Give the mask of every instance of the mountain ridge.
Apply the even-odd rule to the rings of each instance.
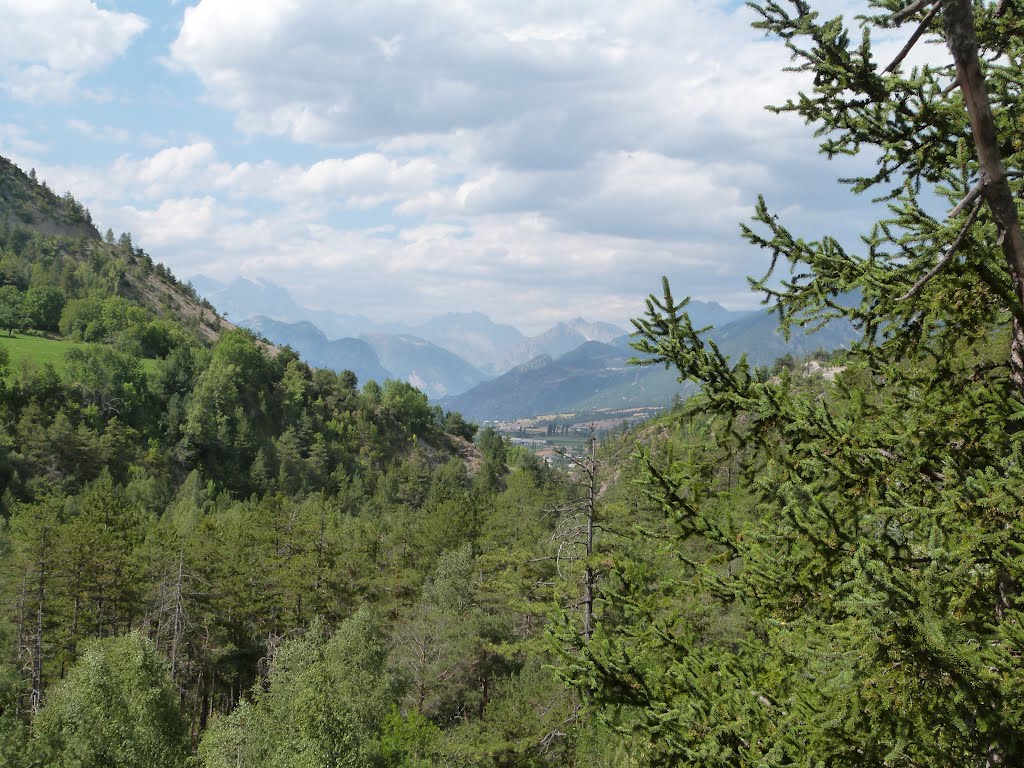
[[[276,344],[292,346],[310,365],[327,368],[336,371],[349,370],[356,374],[358,380],[363,382],[371,380],[381,381],[396,377],[382,365],[375,351],[366,341],[356,338],[328,339],[320,329],[308,321],[289,323],[262,316],[256,316],[246,321],[245,326],[257,332]]]

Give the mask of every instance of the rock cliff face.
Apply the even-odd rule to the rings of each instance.
[[[46,235],[77,238],[82,237],[98,241],[102,239],[87,210],[70,195],[59,196],[43,184],[39,183],[6,158],[0,157],[0,223],[4,222],[11,227],[26,227]]]

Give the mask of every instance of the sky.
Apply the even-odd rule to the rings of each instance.
[[[739,222],[749,219],[758,194],[797,232],[811,239],[833,233],[851,242],[879,213],[835,181],[865,161],[828,162],[817,153],[811,127],[763,109],[798,91],[801,76],[787,72],[784,46],[749,27],[753,12],[733,0],[389,0],[225,0],[176,1],[0,0],[0,153],[45,179],[58,194],[69,190],[89,208],[101,231],[130,232],[134,242],[185,280],[201,274],[227,282],[238,275],[277,282],[308,306],[410,323],[447,312],[477,310],[531,332],[576,315],[625,325],[667,274],[676,293],[738,309],[758,305],[745,276],[764,272],[768,257],[739,238]],[[825,12],[850,12],[860,3],[826,0]]]

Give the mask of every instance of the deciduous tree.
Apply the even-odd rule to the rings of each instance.
[[[185,766],[188,752],[185,724],[182,718],[164,659],[158,655],[150,642],[137,633],[95,641],[69,671],[68,676],[52,689],[42,710],[34,723],[34,740],[38,753],[47,765],[75,766],[79,768],[141,768]]]
[[[24,295],[17,287],[10,285],[0,286],[0,328],[8,330],[9,336],[13,336],[14,331],[22,328],[25,324],[26,319],[24,303]]]

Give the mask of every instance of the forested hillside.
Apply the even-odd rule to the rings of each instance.
[[[426,395],[401,380],[359,383],[353,373],[311,368],[289,349],[277,349],[221,321],[126,236],[100,238],[83,208],[5,163],[4,222],[0,231],[0,300],[7,334],[0,343],[0,514],[0,755],[4,765],[175,766],[198,760],[201,765],[512,765],[527,761],[596,763],[601,731],[584,725],[579,698],[549,667],[554,658],[542,632],[552,608],[578,598],[576,560],[555,560],[551,538],[583,493],[570,478],[556,476],[543,462],[429,403]]]
[[[191,286],[183,285],[161,264],[156,262],[142,249],[134,245],[128,232],[116,237],[109,228],[103,237],[95,228],[89,211],[68,192],[59,197],[36,177],[33,169],[27,174],[5,158],[0,158],[0,237],[2,286],[18,289],[23,295],[32,288],[35,304],[42,302],[43,291],[49,291],[45,311],[36,307],[27,295],[28,303],[22,308],[9,290],[3,305],[5,331],[18,326],[56,333],[82,340],[110,340],[124,329],[104,326],[98,302],[106,298],[121,297],[147,310],[147,320],[166,319],[185,327],[189,333],[207,341],[215,339],[221,330],[235,327],[215,314],[211,306],[200,300]],[[109,306],[106,316],[125,315],[127,310]],[[63,306],[73,300],[85,301],[70,308]],[[155,348],[144,348],[143,352],[152,353]]]

